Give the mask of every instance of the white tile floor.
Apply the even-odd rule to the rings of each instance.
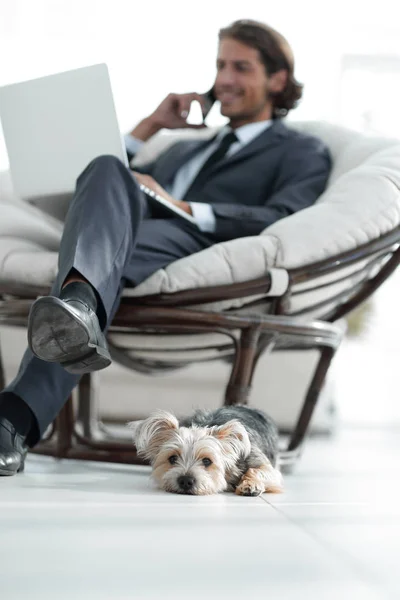
[[[0,480],[0,597],[4,600],[56,600],[206,599],[267,598],[283,600],[356,598],[360,600],[398,598],[400,593],[397,570],[400,553],[400,489],[397,477],[400,458],[399,430],[343,429],[334,439],[311,439],[294,475],[286,476],[286,493],[258,498],[242,498],[227,494],[202,498],[184,497],[161,492],[152,487],[147,468],[56,460],[34,456],[29,457],[25,474]]]
[[[333,368],[337,402],[341,423],[334,438],[309,439],[302,459],[293,475],[287,477],[285,494],[243,499],[229,494],[203,498],[180,497],[155,490],[150,483],[148,468],[65,461],[29,456],[25,474],[11,478],[0,478],[0,600],[160,600],[203,599],[334,600],[390,600],[400,597],[399,565],[400,561],[400,412],[398,377],[399,352],[398,295],[400,276],[399,270],[376,294],[370,321],[361,338],[347,340],[340,349]],[[4,357],[9,360],[10,344]]]

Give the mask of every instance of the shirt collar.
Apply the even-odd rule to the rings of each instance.
[[[258,122],[251,123],[244,125],[240,127],[235,130],[235,134],[237,135],[239,143],[242,145],[248,144],[250,142],[259,135],[265,130],[271,126],[273,122],[272,120],[266,120]],[[225,125],[219,132],[217,138],[219,140],[232,130],[229,125]]]

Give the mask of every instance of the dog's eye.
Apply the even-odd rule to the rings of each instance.
[[[171,456],[170,456],[168,460],[171,465],[176,464],[177,460],[178,462],[178,457],[177,455],[173,455]]]
[[[212,461],[208,458],[204,458],[203,457],[202,462],[205,467],[209,467],[212,463]]]

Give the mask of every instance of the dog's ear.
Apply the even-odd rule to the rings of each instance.
[[[139,422],[136,427],[133,421],[134,437],[134,442],[136,446],[138,454],[139,454],[152,461],[156,456],[161,445],[170,437],[171,433],[179,428],[179,423],[175,416],[165,411],[157,411],[144,421]]]
[[[137,420],[139,421],[135,421],[129,422],[128,421],[127,426],[131,431],[133,441],[135,441],[136,435],[137,430],[139,427],[144,421],[145,420]]]
[[[227,444],[238,456],[243,454],[246,456],[251,452],[251,443],[247,432],[243,424],[236,420],[231,420],[221,426],[213,427],[211,431],[212,435],[218,439],[223,445]]]

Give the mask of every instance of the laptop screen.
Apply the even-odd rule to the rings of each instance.
[[[0,114],[14,188],[20,199],[30,199],[70,193],[74,190],[77,177],[91,160],[97,156],[108,154],[116,156],[127,165],[127,158],[117,118],[107,66],[103,63],[7,86],[0,87]]]

